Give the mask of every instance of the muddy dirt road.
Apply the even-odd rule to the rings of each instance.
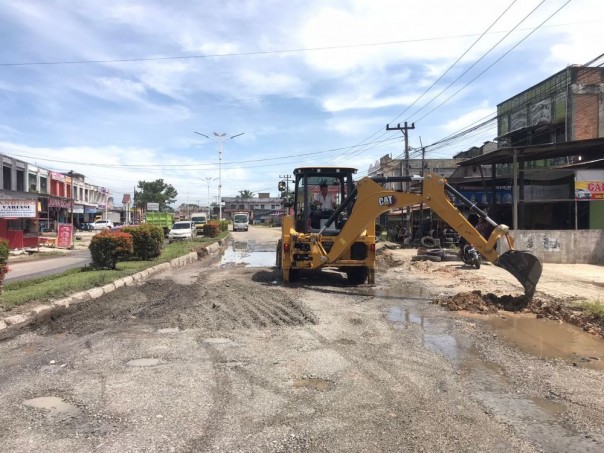
[[[156,451],[225,452],[576,451],[602,451],[604,447],[604,381],[595,361],[572,366],[571,362],[525,353],[494,332],[482,319],[460,316],[431,303],[437,289],[421,280],[421,271],[400,257],[383,259],[376,286],[349,287],[341,273],[329,272],[306,275],[298,284],[285,288],[271,264],[278,229],[252,228],[246,233],[237,233],[222,260],[202,261],[180,270],[158,275],[143,285],[124,287],[90,303],[78,305],[0,342],[0,444],[4,451],[88,452]],[[386,261],[401,260],[397,267],[386,267]]]

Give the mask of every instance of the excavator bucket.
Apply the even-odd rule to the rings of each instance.
[[[542,265],[538,258],[530,252],[514,250],[509,250],[501,255],[495,264],[509,272],[521,283],[525,290],[525,296],[530,300],[533,296],[542,272]]]

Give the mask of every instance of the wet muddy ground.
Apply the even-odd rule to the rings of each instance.
[[[539,318],[545,318],[556,321],[562,321],[579,327],[584,331],[604,339],[604,318],[597,316],[575,304],[573,300],[553,298],[537,297],[528,300],[523,296],[504,295],[500,296],[490,293],[483,294],[479,289],[471,292],[461,292],[451,296],[442,296],[435,299],[434,303],[454,311],[462,310],[477,313],[497,313],[501,311],[529,313],[535,314]]]
[[[505,286],[500,275],[468,274],[464,269],[436,267],[447,263],[412,263],[403,255],[381,255],[376,286],[349,287],[344,276],[334,270],[304,274],[298,283],[284,286],[272,264],[275,231],[250,229],[250,234],[240,234],[220,259],[197,262],[187,267],[155,276],[143,285],[125,287],[103,297],[44,318],[17,336],[0,341],[0,427],[0,443],[9,451],[229,451],[260,452],[306,451],[329,452],[376,451],[604,451],[604,383],[601,366],[601,339],[563,322],[499,310],[471,291],[493,289],[494,301],[521,295],[517,285]],[[485,310],[450,312],[431,301],[467,293]],[[538,289],[538,298],[551,297]]]

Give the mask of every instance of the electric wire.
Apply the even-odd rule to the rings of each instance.
[[[513,46],[468,82],[454,93],[431,110],[415,121],[418,122],[425,118],[454,97],[477,79],[485,73],[497,63],[511,52],[523,42],[527,39],[544,24],[554,16],[573,0],[567,0],[564,4],[545,19],[542,23]]]
[[[406,122],[422,110],[441,95],[445,91],[448,89],[489,54],[504,40],[514,31],[529,17],[546,1],[542,0],[535,8],[509,31],[503,37],[468,68],[458,77],[429,101],[407,118]],[[509,10],[517,1],[514,0],[485,30],[474,43],[471,44],[466,50],[433,84],[391,121],[394,122],[403,115],[414,105],[420,100],[450,71],[480,40]],[[375,140],[378,140],[388,133],[383,131]],[[377,131],[368,138],[372,138],[381,131]],[[353,155],[358,155],[363,150],[359,150]],[[367,141],[369,139],[365,139],[362,143]],[[337,162],[337,157],[333,159]],[[363,151],[371,149],[370,147]]]

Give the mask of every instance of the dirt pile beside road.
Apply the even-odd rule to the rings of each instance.
[[[463,292],[450,296],[442,296],[433,300],[434,303],[454,311],[465,311],[481,313],[495,313],[501,310],[517,312],[533,313],[540,317],[567,322],[580,327],[585,331],[604,338],[604,319],[596,316],[579,306],[575,305],[573,300],[568,300],[552,298],[534,298],[528,302],[524,296],[515,297],[510,295],[498,296],[492,293],[483,294],[479,289],[471,292]]]
[[[435,303],[451,310],[490,314],[502,311],[533,313],[540,317],[567,322],[597,336],[604,337],[604,319],[578,303],[582,301],[597,305],[601,299],[601,294],[604,283],[604,273],[601,266],[580,264],[576,265],[544,264],[542,277],[537,287],[537,292],[531,301],[527,301],[518,282],[511,274],[496,266],[486,263],[478,270],[457,262],[412,261],[418,249],[391,249],[384,246],[377,255],[378,265],[383,276],[392,281],[408,279],[423,284],[436,298]]]

